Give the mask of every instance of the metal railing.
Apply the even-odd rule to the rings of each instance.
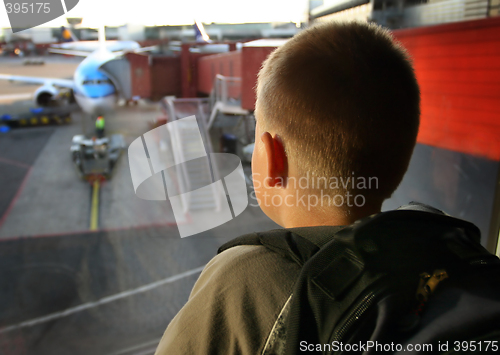
[[[218,74],[217,74],[215,78],[214,87],[213,94],[214,92],[214,100],[217,102],[221,102],[226,105],[239,105],[241,101],[241,77],[228,77]]]
[[[208,121],[207,128],[210,129],[219,113],[238,116],[245,116],[249,114],[249,112],[241,107],[241,77],[227,77],[217,74],[215,80],[211,96],[211,104],[212,110]]]

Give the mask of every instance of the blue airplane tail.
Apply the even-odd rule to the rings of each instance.
[[[70,42],[79,41],[77,37],[74,35],[70,29],[65,27],[66,26],[61,26],[61,41],[64,42]]]
[[[205,30],[203,25],[200,21],[196,20],[195,19],[195,24],[193,25],[195,32],[195,39],[197,43],[210,43],[212,42],[209,37]]]

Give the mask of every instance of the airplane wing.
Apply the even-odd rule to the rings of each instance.
[[[34,84],[40,84],[42,85],[47,84],[59,87],[69,88],[73,88],[74,84],[73,80],[63,79],[51,78],[31,77],[14,75],[4,74],[0,74],[0,80],[4,80],[15,81]]]
[[[79,56],[86,57],[93,53],[90,51],[56,48],[49,48],[48,51],[52,53]],[[146,47],[135,48],[116,50],[110,50],[112,53],[118,56],[122,55],[128,52],[141,53],[141,52],[152,51],[158,49],[158,46],[152,46]]]
[[[81,56],[85,57],[89,56],[92,52],[85,51],[81,51],[66,49],[53,48],[49,48],[48,51],[52,53],[68,55]]]
[[[154,45],[156,46],[143,47],[137,48],[139,49],[134,49],[133,52],[136,53],[144,52],[149,51],[153,51],[158,49],[158,46]]]
[[[121,56],[129,52],[134,53],[138,53],[156,50],[158,49],[158,46],[152,46],[148,47],[142,47],[137,49],[129,50],[123,50],[111,52],[117,56]]]

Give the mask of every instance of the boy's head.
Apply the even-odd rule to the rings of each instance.
[[[304,193],[334,196],[361,193],[367,205],[378,206],[395,191],[406,171],[416,140],[419,123],[419,88],[411,65],[405,50],[395,43],[388,32],[375,25],[360,23],[340,23],[332,22],[318,25],[301,32],[271,54],[264,63],[258,77],[256,111],[257,127],[255,152],[253,162],[254,178],[259,182],[256,191],[260,204],[267,213],[261,197],[264,192],[276,193],[280,189],[291,187],[290,182],[275,184],[276,177],[293,178],[307,177],[310,181]],[[348,214],[352,209],[338,198],[333,205]],[[270,177],[275,169],[270,166],[271,161],[282,172]],[[266,146],[271,149],[279,153],[266,153]],[[284,154],[280,156],[280,145]],[[372,182],[369,189],[368,178]],[[293,182],[298,189],[297,180]],[[300,188],[304,190],[304,181]],[[361,184],[363,177],[366,184]]]

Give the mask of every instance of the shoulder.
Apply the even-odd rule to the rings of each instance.
[[[195,285],[186,304],[169,325],[158,348],[157,354],[188,353],[204,353],[208,354],[233,353],[253,355],[261,353],[266,341],[281,310],[292,292],[294,284],[299,272],[299,266],[262,246],[251,246],[246,245],[229,248],[217,255],[207,264]]]
[[[228,249],[215,256],[206,266],[193,290],[191,297],[193,297],[200,288],[210,284],[210,286],[221,283],[233,285],[232,294],[237,291],[248,292],[252,294],[266,294],[271,297],[273,292],[282,295],[291,293],[294,283],[300,269],[296,263],[281,256],[263,246],[249,245],[240,245]],[[253,288],[260,285],[265,285],[265,289],[255,289]]]

